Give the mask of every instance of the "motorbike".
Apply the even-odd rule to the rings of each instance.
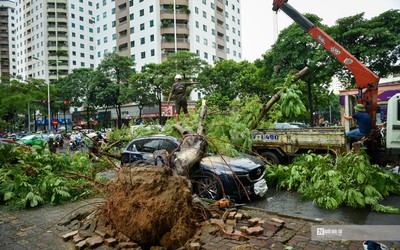
[[[77,150],[78,148],[77,142],[73,140],[72,139],[69,143],[69,149],[73,151]]]

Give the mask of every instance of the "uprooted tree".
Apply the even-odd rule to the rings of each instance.
[[[204,155],[208,146],[205,130],[206,106],[204,100],[201,108],[197,133],[185,129],[176,123],[172,126],[184,137],[179,149],[181,153],[169,155],[166,151],[154,153],[154,164],[163,166],[157,167],[141,163],[134,163],[125,165],[108,185],[107,201],[103,208],[101,216],[120,232],[139,244],[143,246],[160,245],[169,249],[175,249],[184,245],[186,241],[190,239],[196,231],[198,219],[195,215],[204,214],[205,208],[193,201],[189,172]],[[266,104],[259,115],[259,119],[263,118],[270,107],[277,101],[284,91],[278,91],[273,103]],[[304,69],[294,76],[298,78],[305,74],[308,69]]]
[[[134,167],[130,164],[125,165],[108,185],[107,201],[103,207],[101,216],[111,226],[142,246],[160,245],[169,249],[175,249],[184,245],[194,234],[198,226],[197,213],[205,210],[193,202],[190,182],[188,173],[193,166],[202,158],[207,147],[207,141],[204,136],[205,128],[204,122],[206,115],[206,107],[204,101],[200,113],[201,120],[198,127],[197,134],[184,129],[179,125],[173,126],[183,135],[183,140],[180,146],[180,154],[173,157],[165,152],[156,152],[154,158],[156,163],[164,163],[162,167],[140,163],[136,163]]]

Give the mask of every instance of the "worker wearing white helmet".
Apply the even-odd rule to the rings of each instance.
[[[191,85],[197,84],[197,82],[182,82],[182,77],[180,74],[176,74],[174,80],[175,78],[175,82],[172,86],[171,92],[170,92],[168,100],[168,106],[173,95],[175,99],[175,106],[176,112],[175,114],[177,122],[179,122],[179,117],[181,108],[182,108],[186,118],[189,119],[189,115],[187,107],[187,92],[186,88]]]

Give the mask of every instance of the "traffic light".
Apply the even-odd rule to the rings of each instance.
[[[63,101],[64,105],[68,104],[68,101],[65,100]]]
[[[46,102],[46,100],[44,99],[42,99],[42,103],[45,104]]]

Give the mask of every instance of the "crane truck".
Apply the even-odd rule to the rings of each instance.
[[[339,44],[331,37],[290,5],[287,0],[273,0],[273,11],[281,10],[297,23],[301,28],[328,51],[348,69],[353,73],[358,90],[356,103],[360,103],[364,105],[368,114],[372,119],[372,130],[371,134],[365,142],[366,149],[371,158],[372,162],[382,165],[400,163],[400,94],[395,95],[388,101],[388,109],[387,122],[385,127],[378,128],[376,124],[377,98],[379,77]],[[340,154],[350,150],[350,144],[345,137],[345,132],[349,131],[350,125],[346,123],[346,127],[289,129],[259,129],[253,135],[253,149],[265,157],[273,164],[279,164],[289,160],[298,154],[305,153],[310,150],[321,153],[327,153]],[[347,115],[351,115],[353,111],[352,106],[354,103],[349,95],[346,99],[346,111]]]

